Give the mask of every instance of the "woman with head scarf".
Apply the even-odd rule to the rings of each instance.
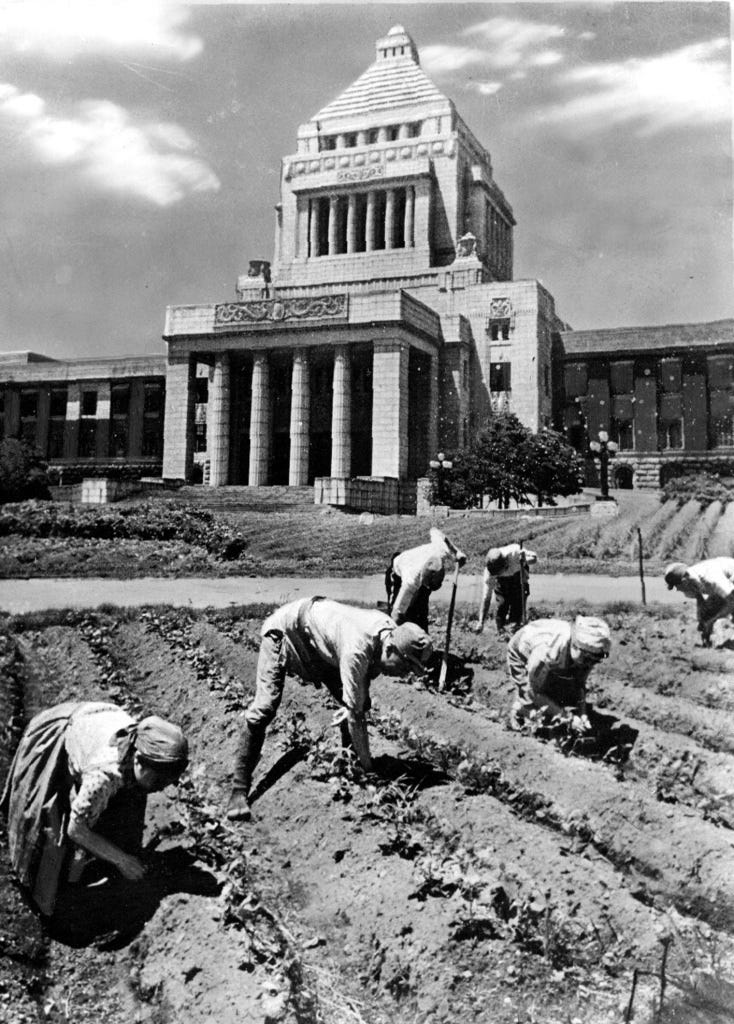
[[[59,704],[35,716],[25,730],[9,772],[1,805],[7,816],[9,851],[13,870],[43,914],[52,915],[58,889],[80,877],[90,856],[113,865],[126,880],[139,881],[145,875],[145,866],[139,857],[147,795],[176,783],[188,764],[188,744],[179,727],[154,715],[137,721],[122,709],[110,703],[88,702]]]

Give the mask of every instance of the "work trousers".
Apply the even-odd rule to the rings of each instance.
[[[498,631],[502,631],[508,621],[515,630],[523,624],[523,589],[526,601],[529,594],[529,586],[527,578],[523,579],[523,573],[519,571],[512,576],[500,577],[496,578],[494,591],[496,604],[495,613],[495,620]]]

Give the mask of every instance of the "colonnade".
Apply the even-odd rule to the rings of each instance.
[[[373,342],[371,423],[372,439],[372,475],[405,479],[408,470],[409,428],[409,380],[410,346],[400,339]],[[166,426],[163,477],[189,479],[193,455],[193,394],[196,359],[190,356],[169,360],[166,395]],[[207,428],[210,486],[220,486],[229,483],[232,415],[231,402],[231,353],[223,351],[216,354],[209,389]],[[251,487],[268,485],[273,441],[269,351],[253,351],[250,410],[248,482]],[[308,347],[292,351],[288,486],[304,486],[309,480],[311,385],[312,370]],[[335,346],[332,375],[330,476],[348,479],[352,474],[352,359],[349,345]],[[429,385],[425,400],[428,405],[426,451],[433,451],[437,443],[438,417],[438,356],[429,357]]]
[[[410,186],[390,189],[373,189],[364,193],[354,193],[307,199],[308,235],[308,257],[314,257],[388,250],[398,248],[413,248],[415,244],[415,188]]]

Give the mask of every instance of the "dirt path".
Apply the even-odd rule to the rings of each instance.
[[[252,603],[284,603],[298,597],[318,594],[338,600],[372,603],[385,598],[382,574],[363,578],[236,577],[219,579],[205,578],[175,579],[150,578],[127,580],[101,579],[37,579],[0,581],[0,609],[13,615],[50,608],[92,608],[107,604],[122,607],[162,604],[200,608]],[[641,599],[640,581],[634,577],[613,577],[569,574],[557,575],[534,574],[532,578],[532,601],[563,602],[582,600],[592,603],[622,602],[639,603]],[[457,600],[471,609],[478,608],[482,589],[480,576],[460,575]],[[649,603],[683,604],[682,595],[668,591],[663,581],[655,576],[646,580],[646,596]],[[451,586],[446,582],[432,599],[438,607],[448,605]]]

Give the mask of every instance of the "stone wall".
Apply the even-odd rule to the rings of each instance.
[[[355,511],[367,511],[384,515],[405,514],[412,515],[416,513],[416,482],[399,481],[395,478],[373,477],[359,477],[352,479],[328,477],[317,477],[314,482],[314,503],[328,505]]]

